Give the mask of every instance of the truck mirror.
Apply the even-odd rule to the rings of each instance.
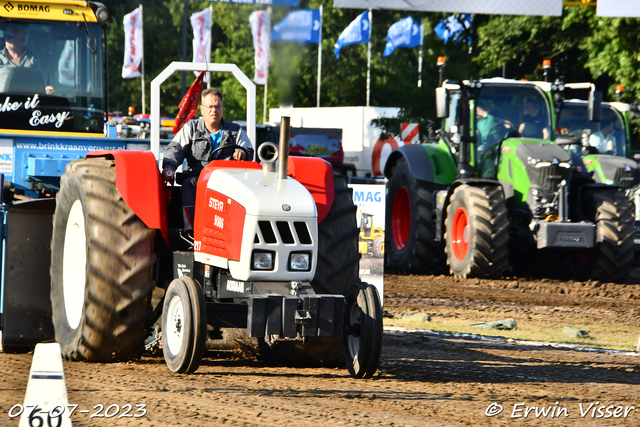
[[[601,107],[602,99],[602,92],[598,91],[592,91],[589,93],[588,108],[588,115],[589,121],[594,122],[600,122],[602,114],[602,105]]]
[[[437,117],[442,119],[443,118],[449,118],[449,95],[447,89],[444,87],[437,87],[436,90],[436,107]]]

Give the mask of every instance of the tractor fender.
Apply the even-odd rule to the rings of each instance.
[[[445,190],[436,193],[436,207],[437,221],[436,228],[437,232],[436,239],[443,239],[444,233],[444,225],[446,214],[446,209],[450,202],[450,199],[455,189],[463,185],[477,186],[498,185],[502,188],[503,195],[509,208],[514,193],[513,184],[506,181],[498,181],[489,179],[475,178],[457,180]]]
[[[164,238],[167,248],[169,243],[168,209],[167,188],[162,178],[154,155],[149,151],[117,150],[110,151],[95,151],[87,154],[86,158],[101,157],[114,160],[116,172],[116,187],[124,200],[131,209],[149,228],[159,230]]]
[[[335,195],[334,190],[333,169],[330,163],[320,158],[290,156],[288,159],[288,166],[287,175],[301,183],[310,193],[314,200],[316,205],[319,223],[326,217],[333,203]]]
[[[408,144],[397,148],[392,151],[385,165],[384,174],[388,179],[391,178],[393,166],[402,158],[406,161],[411,175],[416,179],[428,182],[435,182],[433,167],[430,157],[425,145],[418,145]]]
[[[447,186],[456,180],[457,172],[457,166],[450,152],[444,143],[434,144],[405,145],[394,150],[387,161],[385,167],[385,174],[387,178],[391,178],[393,166],[402,158],[407,164],[409,169],[409,173],[414,179],[434,184]]]

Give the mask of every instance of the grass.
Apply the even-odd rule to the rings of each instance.
[[[616,322],[615,318],[610,321],[600,321],[573,315],[571,321],[550,318],[546,315],[532,315],[527,318],[514,317],[518,328],[514,330],[490,330],[470,326],[470,324],[484,321],[489,322],[510,318],[504,313],[495,313],[479,312],[477,317],[465,318],[432,316],[429,322],[411,319],[384,318],[384,325],[445,332],[454,332],[503,337],[517,340],[538,341],[579,345],[608,349],[630,351],[636,351],[640,329],[637,325],[633,327]],[[580,339],[567,337],[561,332],[566,326],[589,331],[589,337]]]

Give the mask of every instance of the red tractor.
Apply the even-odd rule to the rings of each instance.
[[[61,180],[53,222],[51,277],[52,316],[56,338],[66,359],[107,362],[138,357],[154,323],[162,315],[162,346],[166,364],[173,372],[188,373],[197,370],[204,353],[206,340],[219,338],[224,328],[244,328],[249,337],[258,338],[261,354],[267,359],[287,360],[299,364],[338,364],[344,361],[352,376],[367,378],[375,374],[381,354],[382,312],[376,288],[358,281],[358,230],[356,226],[356,211],[345,178],[334,174],[330,164],[319,158],[289,157],[288,122],[279,145],[264,142],[256,152],[262,162],[213,160],[201,173],[197,187],[193,240],[180,230],[181,213],[176,188],[165,187],[153,153],[121,150],[90,153],[87,158],[69,163]],[[164,291],[163,301],[152,307],[152,293],[156,287]]]

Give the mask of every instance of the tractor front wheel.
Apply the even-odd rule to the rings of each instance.
[[[149,229],[124,202],[115,185],[115,165],[113,161],[102,159],[85,159],[72,162],[67,165],[56,200],[51,247],[51,287],[52,317],[56,338],[65,359],[104,362],[124,360],[136,357],[142,353],[145,336],[151,315],[151,295],[154,287],[153,270],[155,259],[154,246],[155,230]]]
[[[466,185],[461,185],[454,190],[447,208],[446,227],[445,235],[447,259],[452,275],[459,277],[491,277],[500,275],[508,264],[508,220],[505,202],[500,187],[478,187]]]

